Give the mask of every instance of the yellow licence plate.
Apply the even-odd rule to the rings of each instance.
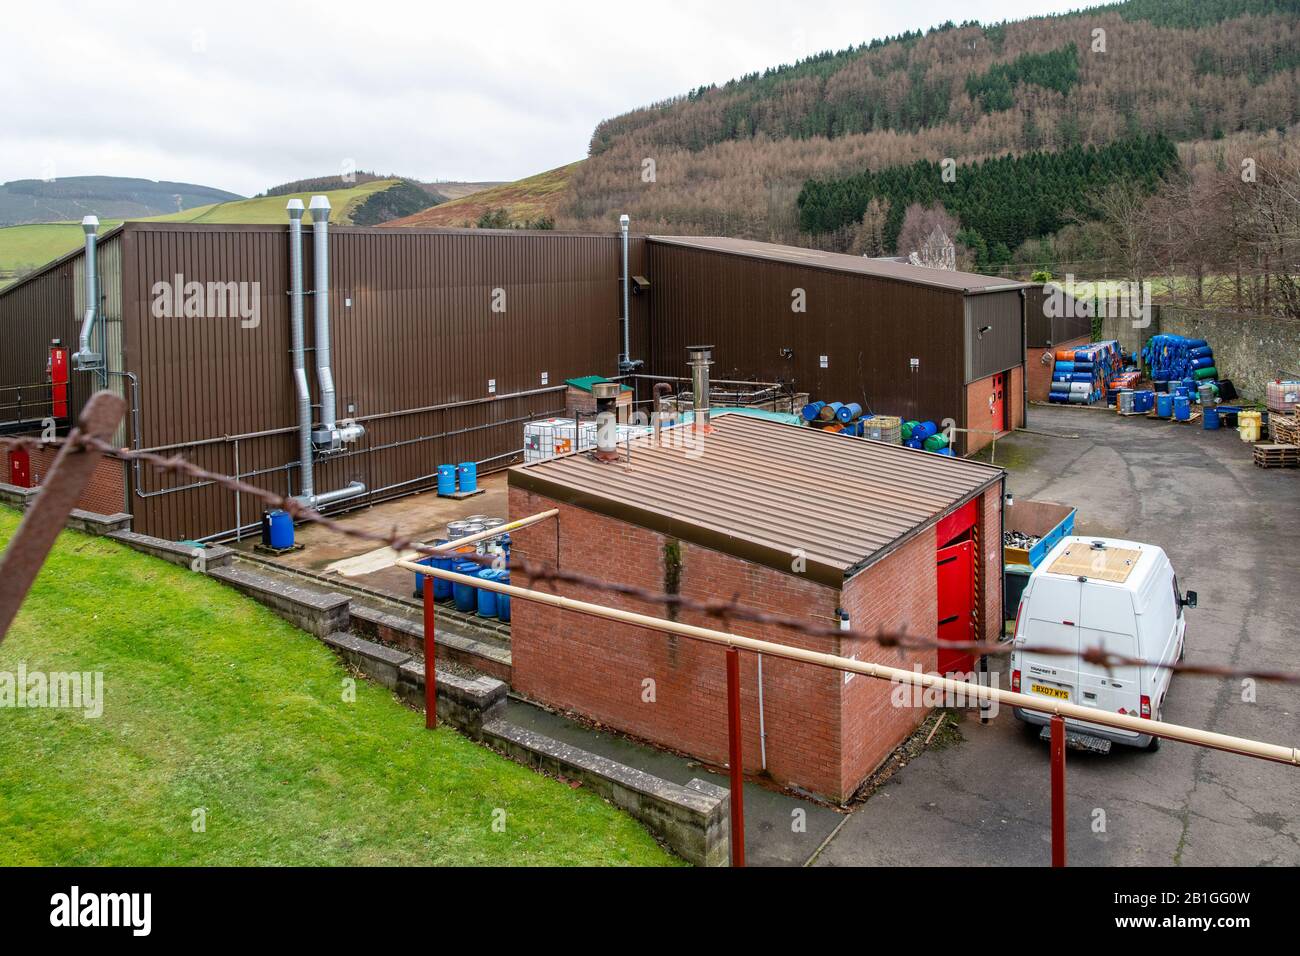
[[[1046,686],[1034,683],[1031,687],[1032,692],[1042,695],[1058,699],[1069,700],[1069,692],[1063,689],[1054,687]]]

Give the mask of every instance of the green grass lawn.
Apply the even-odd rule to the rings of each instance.
[[[0,708],[0,865],[474,864],[661,865],[677,862],[641,826],[592,793],[534,773],[446,729],[425,731],[422,715],[398,703],[387,690],[357,678],[354,703],[343,700],[348,672],[321,643],[217,582],[96,537],[63,533],[0,650],[0,671],[102,671],[103,715],[93,720],[76,710]],[[19,522],[16,511],[0,507],[0,543],[7,542]],[[192,832],[195,808],[206,808],[206,832]]]

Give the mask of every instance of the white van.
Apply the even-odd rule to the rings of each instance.
[[[1172,675],[1169,665],[1182,660],[1185,643],[1184,608],[1196,606],[1196,592],[1181,593],[1167,554],[1157,546],[1127,541],[1072,536],[1059,542],[1032,573],[1018,607],[1011,660],[1011,690],[1110,712],[1159,720]],[[1073,742],[1105,752],[1114,743],[1156,750],[1160,738],[1067,718],[1066,725]],[[1078,654],[1088,648],[1101,648],[1120,656],[1149,663],[1109,668],[1083,660]],[[1015,716],[1026,723],[1047,727],[1051,714],[1014,707]],[[1068,654],[1034,653],[1038,647],[1061,649]]]

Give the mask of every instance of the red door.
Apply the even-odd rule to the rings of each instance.
[[[28,451],[24,448],[17,448],[10,451],[10,470],[9,483],[16,486],[26,488],[31,487],[30,468],[30,460]]]
[[[68,377],[68,370],[67,349],[62,347],[51,347],[49,352],[48,371],[51,385],[52,415],[56,419],[68,417],[68,403],[67,399]]]
[[[975,640],[974,618],[973,545],[969,539],[937,550],[938,641],[965,642]],[[938,654],[938,669],[941,675],[959,671],[968,673],[974,670],[974,657],[971,651],[939,649]]]
[[[992,391],[989,398],[990,420],[990,425],[993,430],[999,432],[1006,430],[1005,417],[1005,402],[1004,397],[1005,373],[999,373],[993,376]]]

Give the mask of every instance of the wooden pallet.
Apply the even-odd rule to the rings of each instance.
[[[1288,416],[1275,415],[1270,417],[1270,433],[1275,443],[1300,446],[1300,419]]]
[[[1258,466],[1264,468],[1300,468],[1300,445],[1263,443],[1254,445],[1254,463]]]

